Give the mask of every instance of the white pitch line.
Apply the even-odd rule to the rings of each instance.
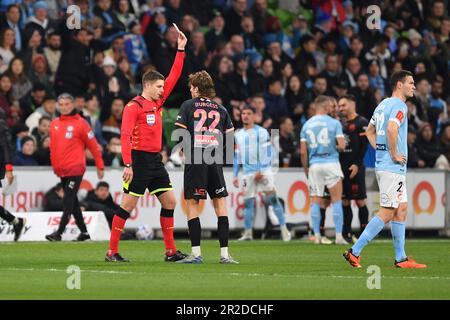
[[[367,276],[355,276],[333,275],[301,275],[291,274],[293,275],[285,274],[273,274],[251,273],[235,273],[220,273],[220,275],[227,276],[236,276],[259,277],[270,277],[303,278],[323,278],[346,279],[367,279]],[[450,280],[450,276],[448,277],[441,277],[437,276],[433,277],[407,276],[381,276],[382,278],[387,279],[417,280]],[[143,272],[120,271],[108,270],[80,270],[81,272],[88,273],[121,274],[146,275],[151,273]],[[23,268],[2,268],[0,271],[19,271],[42,272],[62,272],[66,273],[66,270],[53,268],[47,269]]]

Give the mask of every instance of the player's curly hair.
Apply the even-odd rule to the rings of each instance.
[[[210,75],[205,71],[203,70],[189,75],[189,79],[188,81],[189,87],[197,87],[199,92],[200,96],[208,98],[214,98],[216,95],[215,89],[214,82]]]

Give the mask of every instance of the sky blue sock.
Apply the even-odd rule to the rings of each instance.
[[[374,216],[366,227],[364,231],[359,238],[352,248],[352,251],[355,256],[359,256],[364,247],[374,238],[378,235],[379,232],[383,229],[384,225],[384,221],[380,218],[378,216]]]
[[[395,252],[395,260],[398,262],[405,260],[407,256],[404,249],[405,245],[405,222],[393,221],[391,221],[391,230]]]
[[[268,200],[269,204],[271,204],[277,217],[279,221],[279,225],[281,226],[285,226],[286,224],[285,220],[285,216],[283,208],[281,204],[276,195],[277,194],[272,194],[268,196]]]
[[[245,205],[244,212],[244,221],[245,229],[248,230],[253,228],[253,213],[255,201],[255,198],[248,198],[244,200]]]
[[[317,203],[313,203],[311,206],[311,216],[313,229],[314,233],[316,236],[320,235],[320,224],[321,218],[320,209],[320,205]]]
[[[341,233],[342,235],[343,223],[343,214],[342,201],[337,201],[332,204],[333,210],[333,218],[335,225],[336,233]]]

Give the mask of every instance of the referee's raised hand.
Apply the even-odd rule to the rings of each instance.
[[[175,28],[178,34],[178,50],[184,50],[187,43],[187,38],[183,32],[179,30],[179,29],[175,23],[173,23],[173,25]]]

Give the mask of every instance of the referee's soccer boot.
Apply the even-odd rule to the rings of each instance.
[[[357,257],[352,253],[352,249],[350,248],[343,253],[344,258],[348,261],[351,266],[355,268],[359,268],[363,267],[360,265],[360,257],[361,256]]]
[[[18,241],[21,236],[24,229],[26,223],[26,219],[24,218],[18,218],[18,223],[14,225],[13,224],[14,236],[14,241]]]
[[[177,250],[175,254],[171,255],[165,254],[165,261],[168,262],[174,262],[179,261],[185,259],[188,255],[184,253],[180,252],[182,251]]]
[[[55,232],[53,233],[45,236],[45,237],[48,241],[52,242],[61,241],[61,234],[57,233],[59,232]]]
[[[113,253],[115,254],[107,254],[105,258],[105,261],[108,262],[130,262],[129,260],[124,258],[118,253]]]
[[[82,241],[91,240],[90,236],[87,232],[83,232],[78,235],[78,237],[73,241]]]
[[[418,269],[427,268],[427,265],[418,263],[411,257],[408,257],[404,260],[399,262],[395,261],[394,265],[398,268],[411,268]]]
[[[185,258],[181,260],[177,261],[176,262],[176,263],[189,264],[202,264],[203,262],[203,258],[202,256],[198,256],[190,255]]]

